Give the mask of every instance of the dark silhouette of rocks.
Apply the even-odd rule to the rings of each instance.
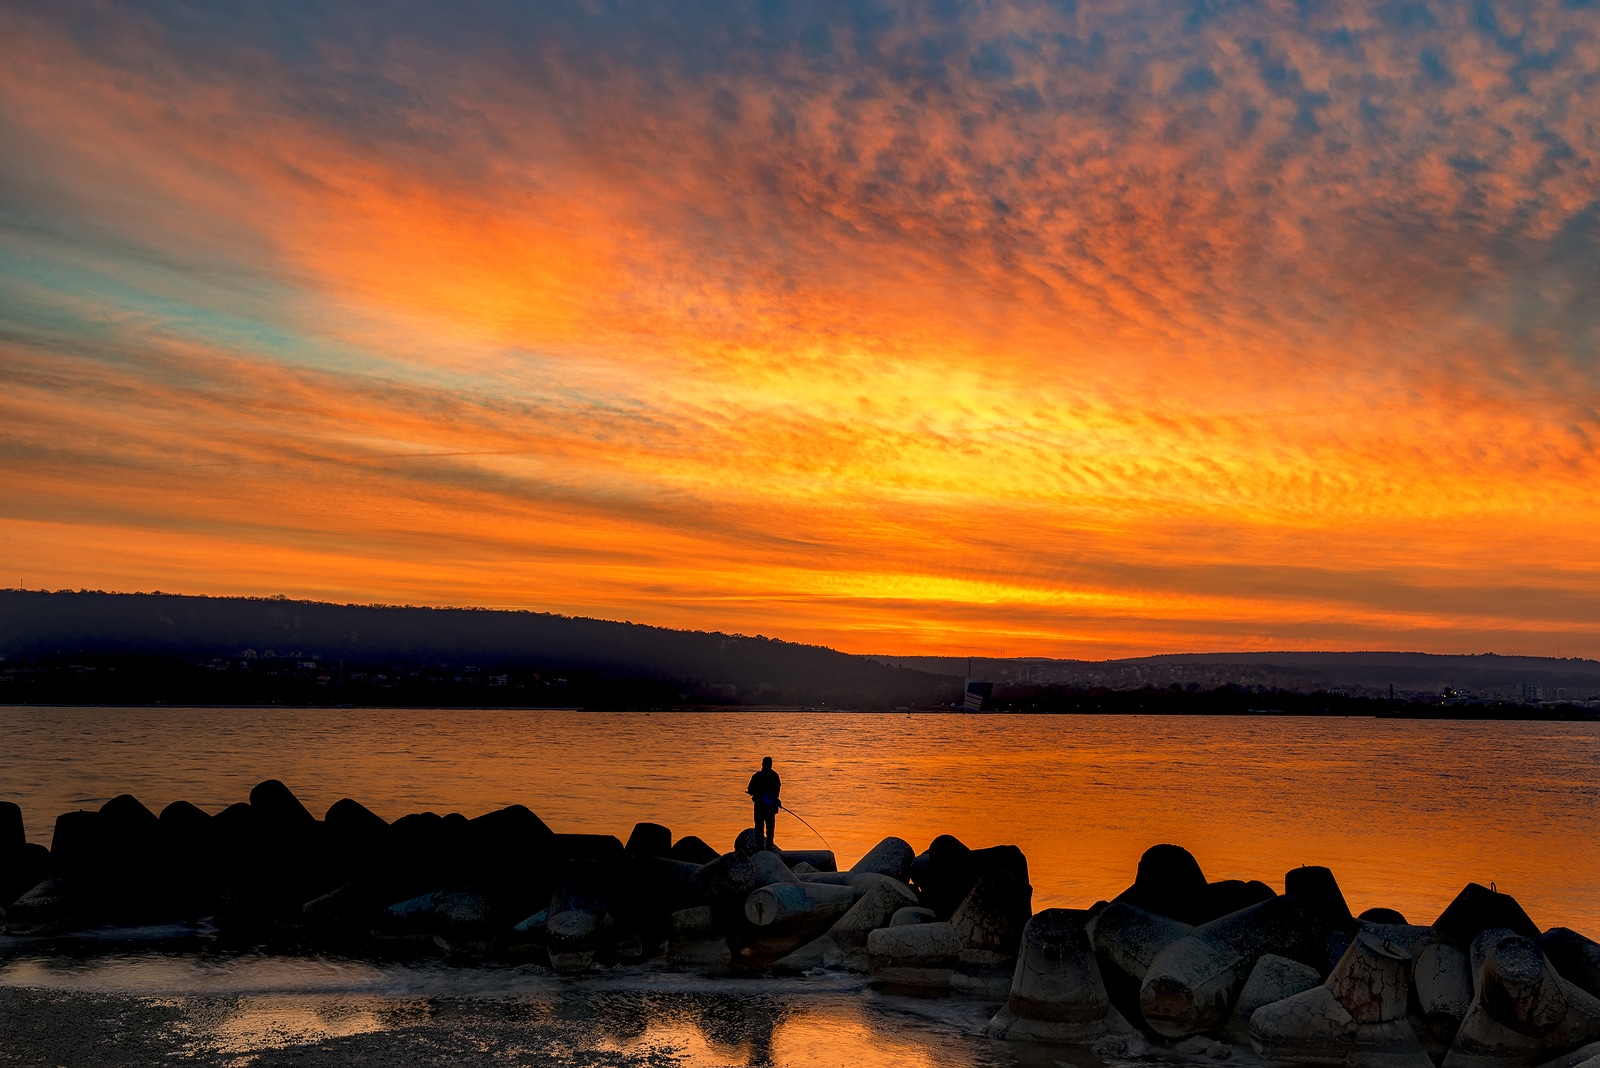
[[[951,993],[1001,1004],[987,1031],[999,1040],[1085,1045],[1104,1058],[1139,1058],[1158,1048],[1180,1057],[1227,1057],[1233,1042],[1271,1061],[1373,1068],[1573,1068],[1600,1053],[1600,945],[1568,928],[1539,929],[1512,896],[1469,883],[1431,925],[1412,925],[1396,911],[1376,906],[1354,917],[1332,871],[1309,865],[1286,872],[1281,896],[1257,880],[1208,881],[1194,857],[1177,845],[1155,845],[1142,857],[1133,883],[1110,904],[1033,912],[1027,858],[1013,845],[977,848],[942,834],[920,853],[901,838],[887,837],[842,872],[831,850],[768,850],[747,830],[726,854],[658,823],[640,822],[623,842],[611,835],[558,833],[520,804],[477,815],[412,812],[389,823],[353,799],[340,799],[318,820],[282,782],[267,781],[215,816],[180,800],[156,815],[131,794],[57,818],[50,850],[25,840],[19,808],[0,805],[0,870],[8,889],[1,923],[41,953],[85,928],[155,925],[190,943],[271,951],[536,962],[562,975],[662,958],[668,966],[715,974],[805,975],[836,969],[868,974],[887,987]]]

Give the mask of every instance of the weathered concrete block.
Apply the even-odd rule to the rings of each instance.
[[[1210,1031],[1222,1025],[1256,961],[1267,952],[1312,964],[1325,952],[1296,898],[1285,894],[1201,926],[1157,953],[1140,988],[1140,1007],[1149,1028],[1172,1039]]]
[[[716,850],[697,836],[689,835],[678,840],[673,846],[669,855],[673,859],[696,864],[706,864],[720,856]]]
[[[847,961],[847,954],[829,934],[824,934],[786,955],[773,964],[771,970],[779,975],[799,975],[816,970],[844,967]]]
[[[936,914],[929,908],[918,906],[908,906],[898,909],[891,918],[890,926],[914,925],[927,923],[938,922]]]
[[[1374,907],[1365,910],[1356,916],[1358,920],[1377,924],[1394,925],[1404,925],[1408,923],[1404,915],[1396,910],[1384,907]]]
[[[273,779],[261,782],[250,791],[249,800],[251,806],[260,816],[264,824],[275,829],[308,831],[316,825],[316,819],[282,781]]]
[[[81,899],[74,891],[69,880],[59,877],[52,877],[36,885],[21,896],[7,909],[6,924],[8,932],[15,935],[40,935],[60,933],[71,929],[82,918],[83,906]]]
[[[608,864],[621,860],[625,855],[624,844],[614,835],[568,833],[554,833],[549,837],[547,847],[552,858],[567,861],[585,861],[600,864]]]
[[[923,904],[932,909],[942,918],[948,918],[965,897],[977,877],[973,869],[972,850],[952,835],[941,835],[934,839],[927,850],[914,859],[910,876],[911,881],[919,891]]]
[[[962,945],[953,926],[947,922],[885,927],[870,932],[867,943],[869,970],[875,978],[888,983],[913,986],[948,987],[954,970],[958,966]]]
[[[736,837],[733,847],[734,852],[742,855],[749,856],[767,849],[766,837],[752,827],[745,827]]]
[[[1309,920],[1323,946],[1320,960],[1313,962],[1324,972],[1330,971],[1343,956],[1355,934],[1357,924],[1331,871],[1327,867],[1302,865],[1285,874],[1285,895],[1294,898]]]
[[[851,874],[872,873],[885,875],[903,882],[908,879],[915,854],[911,846],[901,838],[891,836],[883,839],[849,869]]]
[[[625,850],[629,855],[667,857],[672,853],[673,839],[670,829],[660,824],[648,822],[640,822],[635,825],[625,846]]]
[[[482,956],[490,950],[494,941],[494,916],[488,901],[482,894],[471,892],[450,892],[439,895],[433,914],[433,934],[436,944],[447,953],[457,956]]]
[[[21,850],[26,843],[25,827],[20,806],[12,802],[0,802],[0,857],[8,856]]]
[[[849,886],[854,877],[848,872],[824,871],[815,871],[802,874],[795,872],[797,878],[804,882],[843,886]]]
[[[988,999],[1004,999],[1008,997],[1014,976],[1016,960],[1015,956],[984,949],[963,948],[958,957],[958,964],[952,972],[950,983],[952,991],[960,994]]]
[[[965,948],[989,950],[1014,957],[1020,944],[1023,929],[1031,917],[1031,886],[1004,872],[989,872],[980,877],[951,917],[951,922]]]
[[[1541,1064],[1537,1068],[1600,1068],[1600,1042],[1590,1043]]]
[[[1360,931],[1324,985],[1257,1009],[1251,1016],[1251,1042],[1263,1056],[1313,1063],[1342,1063],[1354,1068],[1429,1068],[1432,1062],[1407,1020],[1409,947],[1383,938],[1371,926]],[[1328,997],[1341,1011],[1329,1007]]]
[[[1403,1019],[1358,1025],[1354,1043],[1345,1061],[1351,1068],[1434,1068],[1434,1063],[1408,1021]]]
[[[1229,879],[1209,883],[1200,905],[1199,922],[1208,922],[1277,896],[1276,891],[1262,881]]]
[[[791,883],[776,883],[758,888],[746,897],[744,911],[745,919],[755,927],[785,927],[798,924],[826,926],[846,913],[855,902],[858,895],[852,888],[795,881]]]
[[[1445,1059],[1445,1068],[1523,1068],[1600,1039],[1600,1000],[1565,980],[1548,962],[1533,939],[1511,931],[1489,929],[1473,941],[1472,956],[1479,961],[1476,994]]]
[[[668,962],[674,965],[713,972],[723,972],[731,967],[732,953],[726,940],[716,926],[713,911],[708,907],[700,906],[675,912],[671,916],[671,930],[668,943]]]
[[[871,931],[890,925],[895,914],[901,909],[917,906],[917,895],[906,884],[892,877],[883,876],[870,881],[862,880],[861,897],[829,928],[828,933],[845,952],[864,951],[867,939]],[[865,968],[865,957],[859,962]]]
[[[749,893],[761,885],[755,868],[750,857],[736,853],[730,853],[713,859],[700,867],[694,874],[691,881],[693,890],[700,900],[712,905],[737,899],[742,902]]]
[[[601,933],[602,919],[593,912],[573,910],[551,915],[546,925],[546,941],[552,969],[561,974],[577,974],[587,969],[592,964]]]
[[[992,1036],[1017,1040],[1087,1043],[1115,1033],[1132,1033],[1132,1029],[1112,1006],[1105,989],[1085,925],[1087,914],[1073,910],[1047,909],[1032,917],[1026,924],[1006,1006],[992,1019],[986,1031]]]
[[[1189,925],[1124,901],[1101,905],[1088,922],[1089,935],[1096,950],[1103,980],[1113,1004],[1122,1015],[1136,1027],[1146,1026],[1139,1003],[1141,986],[1152,962],[1160,951],[1193,930]]]
[[[828,849],[813,849],[811,850],[779,850],[779,856],[794,871],[797,864],[806,863],[819,872],[837,872],[837,863],[833,851]]]
[[[48,849],[39,843],[27,843],[11,853],[4,863],[0,863],[0,903],[8,907],[31,888],[44,881],[50,875],[51,859]]]
[[[1447,1045],[1451,1043],[1472,1002],[1474,986],[1468,953],[1454,946],[1439,942],[1428,942],[1417,951],[1413,980],[1423,1021],[1433,1038]]]
[[[1476,883],[1469,883],[1432,924],[1438,940],[1466,951],[1479,934],[1486,930],[1504,928],[1529,938],[1538,938],[1541,932],[1512,896],[1495,891]]]
[[[1315,919],[1329,926],[1350,927],[1354,926],[1354,918],[1331,870],[1322,866],[1303,865],[1287,872],[1285,876],[1285,894],[1296,897],[1305,911]]]
[[[1327,985],[1320,984],[1296,995],[1258,1008],[1251,1016],[1249,1027],[1251,1046],[1262,1056],[1287,1062],[1317,1064],[1343,1064],[1354,1047],[1357,1023]]]
[[[1088,926],[1094,948],[1110,965],[1120,977],[1133,983],[1135,991],[1143,981],[1157,955],[1166,948],[1194,930],[1189,925],[1124,901],[1110,904],[1090,920]]]
[[[1600,996],[1600,944],[1568,928],[1558,927],[1547,930],[1539,937],[1538,944],[1548,960],[1565,979],[1592,995]]]
[[[1404,1019],[1407,1013],[1409,949],[1377,936],[1369,930],[1362,930],[1327,980],[1330,988],[1358,1024],[1386,1022]]]
[[[798,883],[799,879],[776,853],[762,851],[751,855],[749,859],[754,872],[758,885],[768,885],[776,883]]]
[[[1249,1023],[1254,1012],[1263,1006],[1284,1000],[1321,984],[1322,978],[1314,967],[1273,954],[1265,954],[1256,963],[1239,995],[1221,1036],[1228,1041],[1242,1045],[1249,1045]]]
[[[1191,924],[1206,922],[1204,904],[1208,883],[1196,859],[1186,848],[1170,844],[1159,844],[1146,850],[1139,860],[1134,884],[1113,899],[1113,903],[1125,902],[1147,911]]]

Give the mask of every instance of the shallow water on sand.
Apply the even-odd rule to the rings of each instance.
[[[973,845],[1015,842],[1029,857],[1036,906],[1086,906],[1127,886],[1143,848],[1165,840],[1191,848],[1210,878],[1259,878],[1281,889],[1284,871],[1301,863],[1330,865],[1354,910],[1383,904],[1428,923],[1469,879],[1515,894],[1540,926],[1566,925],[1600,935],[1600,835],[1600,724],[1439,722],[1285,717],[1130,717],[718,712],[653,714],[486,710],[54,708],[0,707],[0,797],[22,804],[30,838],[48,843],[55,815],[131,791],[154,810],[182,797],[213,811],[241,799],[262,778],[281,778],[317,813],[342,796],[353,796],[387,818],[426,809],[474,814],[511,803],[527,804],[557,830],[627,834],[635,821],[652,819],[725,849],[750,815],[743,788],[762,755],[772,755],[784,781],[783,798],[822,833],[847,864],[886,834],[899,834],[921,850],[937,833],[952,833]],[[779,815],[779,844],[799,848],[820,844],[799,821]]]
[[[7,1024],[10,1063],[124,1065],[177,1062],[210,1065],[458,1064],[599,1065],[705,1068],[720,1066],[872,1065],[887,1068],[1025,1068],[1098,1064],[1088,1052],[1028,1049],[984,1039],[980,1032],[996,1005],[960,998],[912,998],[873,991],[858,977],[834,975],[811,981],[706,980],[645,966],[563,981],[534,968],[385,966],[331,959],[138,955],[85,961],[22,959],[0,964],[0,1020]]]

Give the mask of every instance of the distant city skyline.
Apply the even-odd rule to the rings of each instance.
[[[1200,650],[1370,649],[1600,657],[1600,18],[1583,5],[823,4],[454,6],[0,5],[0,554],[18,586],[521,608],[814,642],[849,652],[1095,658]]]

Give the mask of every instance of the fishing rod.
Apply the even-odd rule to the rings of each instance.
[[[822,841],[824,845],[830,850],[832,849],[831,845],[805,818],[788,806],[780,801],[779,806],[781,810],[785,811],[794,816],[805,826]]]
[[[823,835],[800,814],[781,801],[781,799],[776,802],[779,809],[788,813],[796,818],[830,850],[832,849],[831,845]]]

